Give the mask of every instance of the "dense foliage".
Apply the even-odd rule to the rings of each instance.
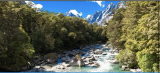
[[[126,4],[126,9],[122,8],[118,9],[115,13],[112,19],[112,20],[107,23],[107,36],[109,40],[109,43],[111,43],[114,49],[115,48],[116,48],[121,51],[120,52],[118,56],[116,57],[122,65],[128,63],[129,67],[136,67],[136,68],[140,67],[144,72],[159,72],[160,70],[160,63],[159,59],[160,55],[158,45],[160,45],[158,42],[160,42],[160,40],[158,40],[159,35],[158,32],[160,32],[158,29],[158,21],[159,23],[158,18],[160,18],[160,9],[160,3],[157,1],[128,1]]]
[[[32,8],[27,5],[22,2],[24,1],[0,1],[0,51],[0,68],[8,69],[11,70],[15,70],[22,67],[27,65],[27,62],[30,61],[31,56],[32,58],[33,53],[46,54],[50,52],[60,52],[66,50],[70,50],[75,48],[79,48],[80,45],[84,45],[88,44],[95,43],[99,41],[105,42],[107,40],[106,35],[106,27],[99,26],[95,22],[94,25],[89,24],[88,21],[81,18],[64,16],[63,14],[39,10]]]
[[[116,58],[122,64],[128,63],[129,67],[133,67],[140,68],[145,72],[160,72],[160,63],[159,59],[160,55],[158,46],[160,41],[158,38],[160,38],[159,31],[160,33],[160,28],[158,28],[158,23],[160,23],[159,19],[160,15],[160,2],[156,1],[128,1],[126,4],[126,9],[122,8],[115,11],[113,9],[114,14],[112,19],[107,23],[104,20],[106,27],[100,26],[95,23],[92,25],[88,23],[88,21],[81,18],[64,16],[64,14],[45,11],[29,7],[29,6],[24,4],[23,1],[0,1],[0,59],[0,68],[8,69],[12,71],[22,67],[26,66],[28,61],[31,61],[31,57],[35,54],[46,54],[52,52],[61,52],[67,50],[71,50],[75,48],[79,48],[79,46],[89,44],[95,43],[99,41],[105,42],[108,37],[109,42],[112,46],[120,51]]]

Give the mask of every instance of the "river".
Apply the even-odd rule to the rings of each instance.
[[[111,48],[108,48],[108,46],[103,47],[101,46],[106,44],[102,44],[98,45],[94,45],[94,47],[100,49],[104,48],[107,49],[102,52],[107,52],[107,55],[100,55],[102,54],[98,55],[99,57],[100,58],[96,58],[96,62],[101,66],[97,68],[98,67],[91,67],[86,65],[83,67],[74,67],[70,66],[72,67],[67,67],[64,69],[56,69],[56,67],[57,65],[61,65],[62,64],[62,60],[60,59],[57,60],[58,64],[53,64],[53,66],[51,63],[52,68],[50,69],[43,70],[46,72],[50,71],[59,72],[124,72],[119,64],[115,64],[109,63],[109,62],[111,58],[115,58],[115,57],[118,53],[111,54],[111,52],[110,54]],[[86,52],[86,50],[81,50],[87,53],[82,56],[85,56],[89,54],[91,53],[87,52],[91,49],[89,47]],[[93,54],[94,56],[96,55],[94,54]],[[78,50],[80,49],[75,49]]]

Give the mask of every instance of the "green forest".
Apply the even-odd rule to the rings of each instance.
[[[139,67],[141,68],[143,72],[160,72],[160,51],[159,53],[160,48],[158,47],[160,40],[157,38],[160,38],[160,35],[157,33],[160,32],[158,25],[160,25],[160,24],[158,24],[160,21],[158,20],[160,17],[160,3],[156,1],[131,1],[126,3],[126,9],[121,8],[120,10],[119,8],[113,16],[112,20],[108,22],[107,31],[107,37],[109,40],[109,41],[113,46],[114,47],[120,50],[121,50],[117,57],[115,58],[122,64],[124,64],[124,62],[129,62],[129,67]]]
[[[11,68],[9,69],[14,70],[20,67],[27,65],[27,63],[34,54],[42,54],[40,55],[46,54],[50,52],[61,52],[66,50],[70,50],[79,47],[79,46],[93,43],[97,43],[97,41],[101,41],[104,42],[107,40],[106,35],[106,27],[99,26],[95,22],[94,25],[89,24],[88,21],[83,19],[84,18],[73,17],[63,16],[65,15],[46,11],[36,12],[36,10],[32,8],[27,5],[24,5],[24,2],[3,1],[0,1],[0,17],[1,15],[0,22],[0,51],[0,66],[6,69]]]
[[[35,55],[44,55],[51,52],[55,52],[60,53],[64,51],[71,50],[77,48],[82,45],[92,44],[97,43],[106,43],[106,44],[110,43],[112,46],[120,51],[116,58],[122,65],[125,62],[130,62],[129,67],[140,67],[143,72],[156,72],[160,71],[160,52],[159,54],[160,39],[159,41],[160,36],[158,32],[160,32],[160,27],[157,26],[160,25],[159,17],[160,19],[160,3],[157,1],[127,1],[126,5],[126,9],[122,8],[118,9],[114,14],[112,19],[108,22],[103,21],[106,26],[101,26],[96,23],[91,24],[86,20],[82,18],[65,16],[61,13],[57,13],[40,10],[37,13],[37,9],[30,7],[22,1],[0,1],[0,59],[0,68],[1,68],[13,71],[21,67],[26,66],[31,59]]]

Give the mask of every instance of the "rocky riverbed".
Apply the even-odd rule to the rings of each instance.
[[[66,51],[60,54],[52,53],[50,53],[43,57],[44,58],[37,59],[37,63],[32,69],[28,70],[25,71],[28,72],[121,72],[123,67],[118,65],[120,64],[119,63],[115,58],[119,51],[111,49],[105,44],[93,44],[95,45],[90,45],[83,47],[82,47],[79,49],[75,49],[71,51]],[[127,68],[126,66],[125,68]]]

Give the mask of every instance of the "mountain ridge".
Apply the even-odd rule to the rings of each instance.
[[[108,5],[105,9],[100,11],[96,11],[94,14],[88,15],[86,15],[88,16],[83,19],[89,20],[87,21],[91,24],[92,24],[96,22],[99,26],[100,25],[105,26],[103,25],[104,19],[107,23],[113,16],[112,9],[114,9],[116,13],[116,10],[123,7],[123,8],[127,8],[126,7],[125,5],[126,1],[122,1],[116,4],[113,4],[112,2],[109,4]],[[73,17],[78,17],[82,18],[82,13],[81,12],[79,13],[75,10],[71,10],[67,12],[63,15]]]
[[[113,9],[115,9],[115,11],[118,9],[124,7],[122,8],[126,8],[125,5],[126,1],[122,1],[117,4],[116,5],[111,2],[105,9],[101,11],[97,11],[97,12],[93,14],[88,17],[84,18],[87,19],[90,24],[91,22],[91,24],[95,22],[99,25],[103,25],[103,22],[105,19],[107,23],[113,16],[112,13],[113,15],[112,10]]]

